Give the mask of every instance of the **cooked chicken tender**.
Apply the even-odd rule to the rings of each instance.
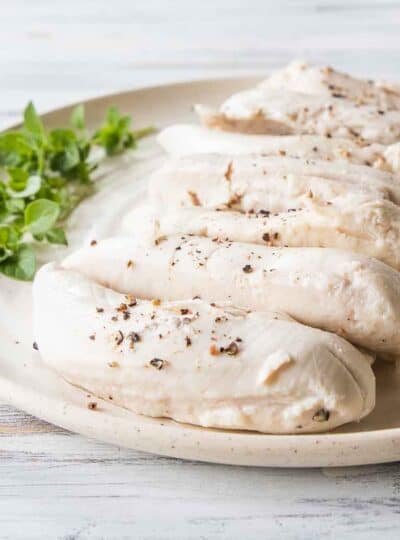
[[[212,128],[258,134],[293,135],[309,134],[352,139],[360,144],[369,143],[391,144],[400,141],[400,110],[383,110],[373,105],[357,105],[348,100],[320,95],[313,95],[286,90],[271,90],[261,85],[234,95],[224,102],[218,111],[199,105],[195,107],[203,124]]]
[[[389,201],[378,201],[370,203],[326,206],[314,205],[303,209],[271,214],[267,212],[255,213],[243,213],[235,211],[216,211],[200,207],[173,209],[166,211],[150,207],[135,209],[125,217],[124,223],[127,233],[145,236],[154,241],[165,236],[176,235],[180,233],[213,238],[272,246],[303,247],[328,247],[348,250],[378,259],[400,271],[400,208]]]
[[[189,124],[177,124],[165,128],[158,136],[158,143],[171,155],[177,157],[198,154],[212,153],[238,155],[245,154],[261,154],[267,156],[283,156],[330,161],[343,160],[356,164],[369,166],[393,173],[400,171],[400,143],[387,146],[375,143],[366,145],[361,145],[349,139],[329,138],[323,136],[309,135],[276,136],[272,135],[256,135],[227,132]]]
[[[239,307],[255,311],[271,310],[287,313],[298,321],[311,326],[334,332],[361,346],[384,355],[398,355],[400,351],[400,274],[380,261],[350,252],[327,248],[280,248],[234,242],[226,242],[186,235],[158,239],[150,243],[137,237],[115,237],[84,248],[69,256],[63,263],[64,268],[77,271],[98,283],[124,293],[132,293],[144,298],[176,300],[198,296],[209,302],[229,301]]]
[[[261,83],[261,87],[276,90],[287,90],[315,95],[322,95],[328,97],[334,97],[351,100],[358,105],[372,104],[384,109],[400,109],[400,88],[393,85],[372,80],[366,80],[357,78],[336,70],[329,66],[315,66],[303,61],[296,60],[282,69],[274,71],[266,80]]]
[[[35,336],[43,361],[65,379],[94,395],[141,414],[172,419],[208,427],[251,430],[273,433],[323,432],[348,422],[359,420],[373,410],[375,397],[375,380],[367,356],[338,336],[304,326],[282,315],[265,312],[249,312],[232,307],[212,305],[202,300],[183,300],[176,302],[153,302],[119,294],[95,283],[77,273],[60,269],[51,263],[40,270],[34,282]]]
[[[226,208],[247,211],[256,211],[265,210],[273,213],[306,207],[311,204],[334,204],[348,200],[357,206],[363,202],[372,202],[384,199],[400,204],[400,183],[390,174],[365,167],[339,162],[331,163],[285,157],[266,157],[255,155],[243,155],[237,156],[213,154],[206,154],[170,159],[152,175],[149,185],[149,197],[151,203],[163,207],[177,207],[200,206],[211,208]]]

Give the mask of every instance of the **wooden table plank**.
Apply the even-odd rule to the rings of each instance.
[[[48,433],[63,432],[64,430],[46,422],[40,420],[24,412],[9,406],[0,404],[0,437],[22,434],[41,433]]]
[[[332,530],[343,539],[376,538],[383,534],[388,538],[396,538],[399,522],[400,494],[400,468],[397,463],[364,467],[302,470],[268,469],[220,466],[170,459],[118,448],[69,433],[2,405],[0,409],[0,538],[62,538],[66,539],[103,538],[193,539],[197,538],[234,539],[246,538],[251,530],[251,538],[331,538]],[[21,522],[30,524],[18,537]],[[17,429],[4,432],[4,426]]]
[[[23,432],[16,436],[0,436],[0,506],[1,538],[144,538],[148,539],[247,538],[251,530],[251,538],[331,538],[332,530],[342,538],[377,538],[384,533],[389,539],[399,525],[400,483],[400,468],[394,464],[345,469],[303,470],[262,469],[220,466],[169,459],[117,448],[61,431],[56,433],[38,432]],[[15,536],[16,531],[21,531],[21,523],[30,524],[28,529],[23,528],[21,536]],[[3,407],[0,415],[4,420],[5,411]]]

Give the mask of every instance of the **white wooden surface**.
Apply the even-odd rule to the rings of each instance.
[[[208,465],[161,458],[110,447],[54,428],[3,405],[0,409],[0,538],[23,538],[76,540],[109,538],[166,539],[254,539],[275,538],[296,539],[331,538],[352,539],[399,538],[400,523],[400,466],[396,464],[346,469],[312,470],[261,470]],[[304,57],[361,74],[400,79],[400,2],[396,0],[212,0],[164,0],[0,0],[0,126],[18,119],[26,100],[33,99],[41,110],[104,93],[169,81],[234,74],[265,73],[295,57]]]

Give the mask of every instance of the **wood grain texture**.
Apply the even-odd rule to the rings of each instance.
[[[358,74],[400,78],[397,74],[400,45],[400,3],[396,0],[247,0],[204,0],[200,2],[181,0],[134,2],[127,0],[40,0],[29,2],[22,0],[0,0],[0,74],[1,120],[3,125],[18,116],[25,102],[33,98],[42,111],[65,103],[104,93],[150,84],[193,78],[239,74],[265,73],[295,57],[303,57],[319,62],[327,62]]]
[[[341,537],[346,539],[379,538],[384,534],[388,538],[396,538],[399,524],[400,492],[400,470],[396,464],[345,469],[303,470],[260,469],[211,465],[163,458],[116,448],[58,430],[47,430],[45,425],[19,414],[15,416],[5,408],[1,408],[1,421],[22,426],[20,434],[0,434],[0,538],[61,538],[66,540],[95,538],[192,539],[212,539],[273,538],[298,539]]]
[[[66,432],[5,406],[0,406],[0,538],[5,539],[143,539],[256,539],[273,538],[296,539],[330,538],[353,539],[398,538],[400,525],[400,467],[396,464],[345,469],[305,470],[257,469],[209,465],[162,458],[119,449]],[[146,85],[193,78],[265,73],[297,56],[323,62],[361,75],[400,79],[400,3],[396,0],[220,0],[197,2],[181,0],[135,2],[130,0],[11,0],[0,0],[0,127],[18,119],[26,102],[33,98],[41,111],[92,96]]]

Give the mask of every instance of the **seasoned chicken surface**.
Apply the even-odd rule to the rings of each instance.
[[[163,211],[151,207],[135,209],[125,217],[124,223],[127,233],[145,236],[152,240],[181,233],[225,240],[284,247],[328,247],[348,250],[376,258],[400,271],[400,207],[386,200],[356,205],[331,205],[327,206],[311,205],[306,208],[272,214],[264,211],[259,213],[243,213],[236,211],[215,211],[203,207],[179,208]]]
[[[149,179],[147,203],[118,218],[120,236],[96,241],[68,256],[63,262],[44,265],[34,280],[34,333],[43,361],[64,379],[93,395],[137,413],[213,428],[253,430],[268,433],[296,433],[323,432],[366,416],[375,406],[375,380],[371,365],[376,356],[389,360],[400,359],[400,85],[356,78],[328,67],[320,67],[297,61],[273,73],[255,87],[230,96],[216,111],[200,104],[194,107],[203,125],[172,125],[158,135],[158,142],[171,156]],[[87,406],[101,407],[97,401]]]
[[[375,397],[375,382],[369,358],[338,336],[302,325],[285,316],[267,312],[249,312],[229,306],[222,307],[199,300],[184,300],[177,302],[153,302],[119,294],[95,283],[77,273],[60,269],[51,263],[40,270],[34,282],[35,335],[44,362],[68,381],[100,397],[138,413],[150,416],[164,417],[208,427],[253,430],[272,433],[297,433],[326,431],[347,422],[359,420],[373,409]]]
[[[348,138],[360,143],[372,143],[391,144],[400,141],[400,110],[384,110],[374,105],[357,105],[350,101],[336,97],[329,97],[322,95],[314,95],[286,90],[272,90],[261,85],[234,95],[224,102],[217,112],[200,105],[195,108],[203,124],[209,127],[232,131],[260,134],[288,135],[313,134],[331,137]]]
[[[173,300],[198,296],[208,302],[228,301],[239,307],[256,311],[271,310],[286,313],[304,324],[334,332],[361,346],[385,355],[395,355],[400,353],[400,274],[381,262],[361,255],[329,248],[281,248],[222,241],[186,235],[178,235],[151,242],[135,237],[115,237],[82,249],[68,257],[63,263],[64,268],[76,271],[101,284],[121,292],[134,294],[140,297]]]
[[[375,143],[365,145],[361,145],[352,140],[312,135],[291,135],[287,136],[257,135],[227,132],[189,124],[177,124],[165,128],[158,136],[158,143],[170,154],[177,157],[191,155],[212,153],[238,155],[243,154],[261,154],[267,156],[283,156],[330,161],[343,160],[356,164],[369,166],[394,173],[400,172],[400,143],[387,146]]]
[[[372,104],[384,109],[400,109],[400,88],[390,84],[356,78],[327,66],[319,67],[303,61],[294,61],[282,69],[274,71],[266,80],[261,83],[262,87],[275,90],[287,90],[309,94],[348,99],[359,105]]]
[[[400,183],[391,174],[365,167],[349,164],[345,162],[327,162],[272,156],[244,155],[236,156],[212,154],[193,155],[168,160],[150,179],[149,194],[150,201],[163,207],[204,206],[210,208],[227,208],[245,211],[269,211],[273,213],[306,207],[316,202],[326,204],[349,200],[357,207],[361,203],[385,199],[400,204]]]

